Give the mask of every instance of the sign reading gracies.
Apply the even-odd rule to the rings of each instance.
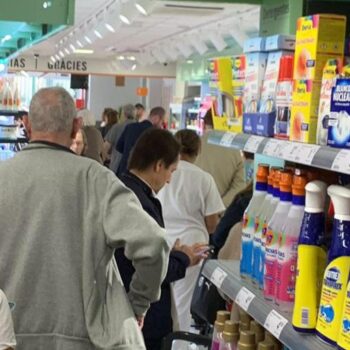
[[[82,73],[88,71],[88,62],[84,60],[59,60],[54,63],[49,60],[37,58],[31,58],[20,57],[9,60],[8,65],[9,69],[15,70],[38,71],[46,71],[69,72]]]

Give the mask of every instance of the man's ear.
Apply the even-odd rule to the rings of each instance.
[[[24,115],[23,118],[23,124],[28,135],[29,140],[31,137],[32,130],[31,127],[31,123],[30,123],[28,115]]]
[[[71,138],[73,139],[75,138],[77,133],[81,128],[82,123],[81,118],[74,118],[72,127]]]
[[[154,163],[154,171],[157,173],[161,170],[163,166],[163,162],[162,160],[158,160],[158,161]]]

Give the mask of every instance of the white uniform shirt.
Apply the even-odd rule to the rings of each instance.
[[[11,313],[6,296],[0,288],[0,350],[2,350],[15,347],[16,343],[13,325]]]
[[[186,161],[180,161],[177,169],[173,174],[171,182],[162,189],[158,196],[162,204],[163,214],[168,243],[171,247],[178,237],[181,241],[181,243],[190,245],[196,243],[201,242],[205,243],[209,241],[209,236],[205,222],[205,217],[211,215],[223,212],[225,208],[213,178],[210,174],[202,170],[197,166]]]

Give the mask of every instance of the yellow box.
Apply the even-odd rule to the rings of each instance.
[[[316,143],[316,139],[318,114],[321,86],[321,81],[301,80],[294,81],[291,113],[290,130],[290,141],[297,141],[305,143]]]
[[[345,45],[346,16],[331,15],[324,14],[302,17],[298,19],[297,23],[296,42],[294,68],[294,80],[321,80],[324,66],[328,59],[334,58],[338,58],[342,59]]]

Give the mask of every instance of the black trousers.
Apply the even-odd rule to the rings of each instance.
[[[158,339],[145,339],[145,343],[146,347],[147,350],[161,350],[162,338]]]

